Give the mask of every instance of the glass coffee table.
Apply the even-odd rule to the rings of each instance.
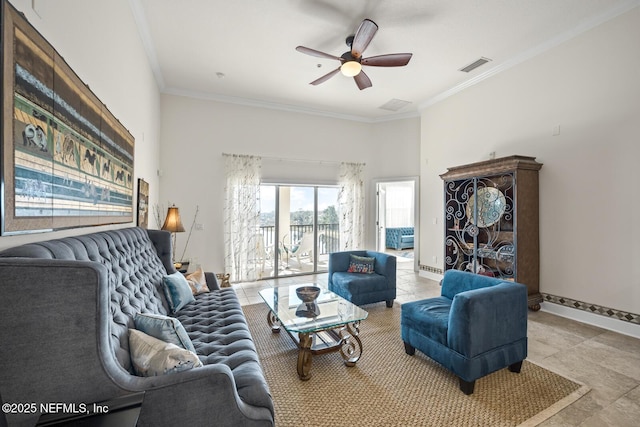
[[[313,355],[339,351],[346,366],[354,366],[361,356],[362,352],[362,344],[359,336],[359,326],[361,321],[367,318],[368,313],[364,310],[323,287],[314,283],[310,283],[264,289],[258,293],[270,309],[267,317],[267,321],[273,332],[278,333],[283,327],[299,348],[297,366],[297,372],[300,380],[307,380],[311,377],[310,372]],[[313,303],[305,304],[297,296],[296,289],[306,286],[318,286],[321,290],[319,295]]]

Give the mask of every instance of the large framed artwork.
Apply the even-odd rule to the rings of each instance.
[[[2,111],[0,207],[1,211],[1,234],[6,235],[38,231],[47,231],[67,228],[129,222],[133,221],[134,138],[79,78],[56,51],[7,0],[2,0]]]
[[[149,210],[149,184],[144,179],[140,178],[138,181],[138,187],[137,210],[137,226],[144,228],[148,228]]]

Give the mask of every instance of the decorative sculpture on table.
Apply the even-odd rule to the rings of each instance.
[[[307,317],[311,318],[316,317],[320,314],[319,308],[316,302],[321,290],[318,286],[304,286],[296,289],[296,296],[303,302],[296,308],[296,316],[301,317]]]

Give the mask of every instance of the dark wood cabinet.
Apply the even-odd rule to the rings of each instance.
[[[526,285],[528,289],[528,306],[534,310],[539,310],[542,298],[539,292],[539,219],[538,172],[542,166],[534,157],[510,156],[449,168],[441,177],[444,181],[444,214],[445,236],[444,270],[459,269],[515,281]]]

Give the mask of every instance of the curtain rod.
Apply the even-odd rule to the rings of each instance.
[[[279,161],[302,162],[308,163],[329,164],[336,164],[338,165],[342,163],[357,163],[359,162],[347,162],[328,160],[303,159],[293,158],[287,158],[268,156],[255,155],[255,157],[259,157],[263,159],[270,160]],[[237,154],[223,153],[223,155],[234,156],[241,156],[243,155]],[[365,167],[366,163],[359,163]]]

